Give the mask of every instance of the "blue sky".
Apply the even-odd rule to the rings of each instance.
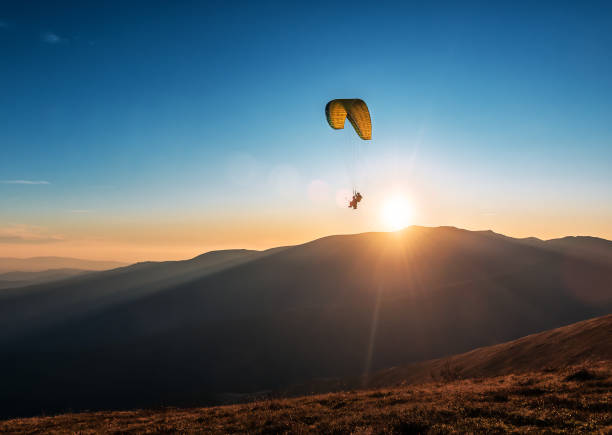
[[[414,223],[496,230],[510,235],[552,237],[568,234],[588,234],[612,238],[612,14],[610,3],[520,2],[498,3],[448,2],[15,2],[0,9],[0,78],[0,254],[66,253],[83,256],[94,246],[108,246],[104,256],[147,257],[148,247],[153,257],[189,256],[207,248],[231,246],[261,247],[284,242],[292,243],[331,233],[382,230],[376,211],[390,192],[400,192],[412,201]],[[357,168],[352,164],[350,131],[334,132],[326,125],[322,110],[329,99],[359,97],[367,101],[373,116],[373,142],[361,144]],[[358,215],[348,215],[334,198],[357,182],[370,206]],[[314,181],[324,183],[322,198],[309,196]],[[180,235],[176,227],[188,228],[191,235]]]

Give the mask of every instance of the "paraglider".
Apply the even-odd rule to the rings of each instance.
[[[372,136],[372,128],[370,114],[366,103],[360,99],[336,99],[327,103],[325,110],[328,123],[334,129],[343,129],[344,127],[346,118],[348,118],[359,137],[364,140],[371,140]]]
[[[354,191],[352,199],[349,203],[349,208],[357,209],[357,204],[361,201],[362,197],[362,195],[358,192]]]
[[[372,127],[370,113],[366,104],[362,99],[335,99],[328,102],[325,108],[325,111],[328,124],[334,129],[344,129],[346,119],[348,119],[358,136],[363,140],[372,140]],[[353,189],[353,196],[348,205],[349,208],[357,209],[358,203],[362,200],[363,196],[355,189]]]

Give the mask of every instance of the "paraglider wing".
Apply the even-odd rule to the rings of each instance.
[[[328,123],[333,129],[343,129],[347,117],[361,139],[366,140],[371,140],[372,136],[372,128],[370,114],[366,103],[360,99],[336,99],[327,103],[325,111]]]

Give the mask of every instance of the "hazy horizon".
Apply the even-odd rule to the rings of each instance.
[[[576,235],[570,234],[558,237],[546,238],[542,238],[534,236],[511,236],[507,234],[499,233],[490,229],[472,229],[462,228],[450,225],[430,226],[413,224],[397,230],[385,231],[369,231],[357,233],[343,233],[322,235],[307,240],[299,241],[295,243],[289,243],[258,247],[230,246],[197,251],[184,257],[163,257],[164,253],[160,253],[160,258],[144,258],[128,259],[124,260],[107,257],[97,257],[93,258],[77,257],[69,257],[57,255],[45,255],[24,257],[8,256],[0,255],[0,258],[11,258],[27,260],[28,259],[51,257],[58,257],[77,260],[85,260],[105,262],[120,262],[126,265],[139,262],[154,261],[175,261],[188,260],[206,253],[225,250],[244,250],[265,251],[271,249],[282,247],[296,246],[311,242],[322,238],[338,236],[366,234],[371,233],[386,233],[390,234],[400,232],[414,227],[421,228],[453,228],[473,232],[480,232],[493,231],[494,233],[518,239],[530,238],[535,237],[543,241],[547,241],[569,237],[595,237],[599,239],[612,242],[612,240],[600,237],[586,235]]]

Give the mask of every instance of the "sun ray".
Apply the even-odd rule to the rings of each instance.
[[[413,217],[413,211],[410,203],[408,199],[401,195],[397,195],[390,197],[384,202],[381,214],[381,219],[385,227],[389,231],[397,231],[410,225]]]

